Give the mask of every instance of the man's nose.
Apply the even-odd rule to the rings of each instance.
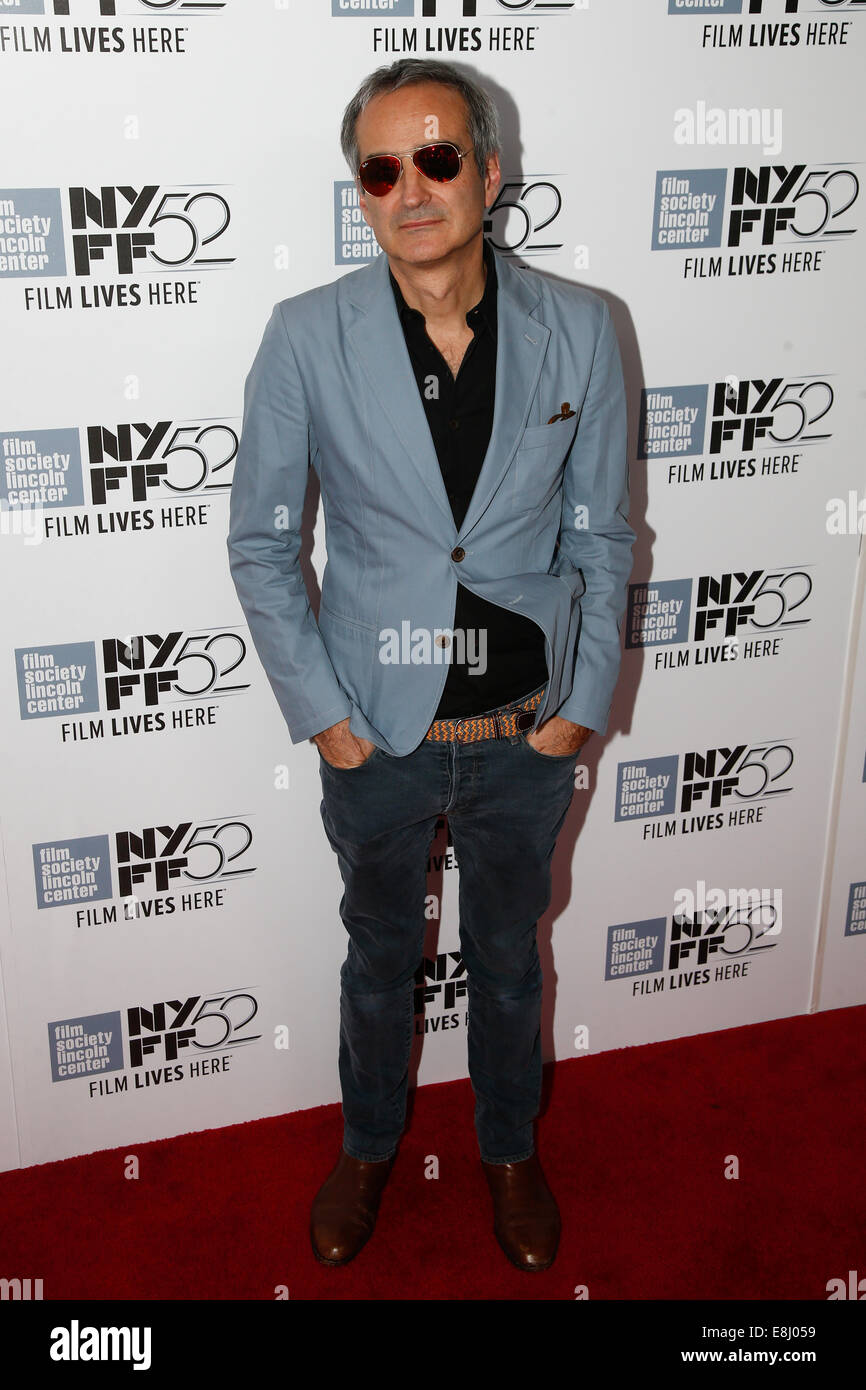
[[[414,207],[428,200],[430,195],[430,183],[416,168],[410,155],[403,158],[403,176],[401,181],[403,185],[403,201],[410,206]]]

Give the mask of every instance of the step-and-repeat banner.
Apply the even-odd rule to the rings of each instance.
[[[606,737],[593,737],[576,769],[576,794],[556,852],[554,902],[538,933],[546,977],[545,1057],[565,1058],[866,1000],[866,653],[860,548],[864,526],[864,140],[862,102],[866,7],[861,0],[589,0],[0,0],[0,315],[0,552],[3,592],[0,704],[3,725],[0,1088],[0,1168],[28,1164],[337,1101],[338,978],[347,940],[338,913],[342,884],[321,824],[318,752],[308,741],[293,747],[252,643],[229,575],[225,535],[246,376],[274,302],[350,273],[381,253],[362,217],[337,141],[343,107],[368,71],[402,56],[462,62],[494,94],[504,119],[503,184],[485,222],[488,239],[523,266],[595,289],[610,305],[627,376],[634,564],[623,627],[623,668]],[[466,1076],[467,982],[458,947],[458,865],[443,819],[429,864],[428,939],[416,984],[416,1064],[419,1084]],[[316,479],[311,473],[301,561],[315,607],[326,553]]]

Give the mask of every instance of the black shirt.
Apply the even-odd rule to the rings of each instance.
[[[390,280],[411,362],[457,528],[462,526],[487,449],[492,428],[496,375],[497,327],[497,285],[494,255],[486,240],[482,246],[487,272],[483,297],[465,316],[473,334],[455,379],[446,361],[427,334],[423,314],[407,305],[395,278],[389,270]],[[547,680],[544,632],[527,617],[482,599],[458,582],[454,619],[454,653],[435,718],[461,717],[484,712],[530,693]],[[457,643],[458,629],[465,633],[465,647]]]

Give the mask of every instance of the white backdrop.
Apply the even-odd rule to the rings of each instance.
[[[345,951],[338,869],[319,820],[318,754],[308,742],[293,747],[250,641],[228,572],[224,535],[244,380],[274,302],[349,272],[378,251],[357,219],[337,137],[343,106],[367,71],[400,55],[461,60],[490,87],[504,115],[504,185],[487,230],[496,245],[536,271],[590,286],[610,303],[630,390],[631,521],[638,533],[620,680],[607,737],[590,740],[557,854],[554,902],[538,932],[546,977],[545,1056],[560,1058],[866,1001],[866,627],[857,597],[864,504],[863,292],[862,83],[866,28],[862,4],[775,0],[613,0],[545,5],[539,0],[236,0],[209,6],[174,0],[3,0],[0,12],[2,175],[0,228],[0,524],[4,617],[0,696],[6,739],[2,785],[3,917],[0,926],[0,1167],[8,1168],[337,1101],[338,973]],[[458,952],[457,875],[444,824],[431,865],[428,952],[415,1025],[419,1084],[465,1076],[465,981]],[[326,552],[314,478],[308,500],[304,565],[315,603]],[[755,889],[767,907],[760,919],[742,896]]]

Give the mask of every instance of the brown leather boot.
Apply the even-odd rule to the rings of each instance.
[[[381,1196],[394,1162],[394,1156],[387,1160],[371,1162],[355,1159],[341,1150],[337,1164],[316,1195],[311,1210],[310,1234],[314,1253],[321,1263],[331,1266],[345,1265],[357,1254],[373,1233]]]
[[[494,1233],[505,1254],[518,1268],[529,1271],[539,1271],[548,1268],[555,1260],[561,1228],[561,1219],[556,1201],[546,1183],[537,1154],[517,1163],[498,1164],[481,1161],[493,1200],[494,1210]]]

